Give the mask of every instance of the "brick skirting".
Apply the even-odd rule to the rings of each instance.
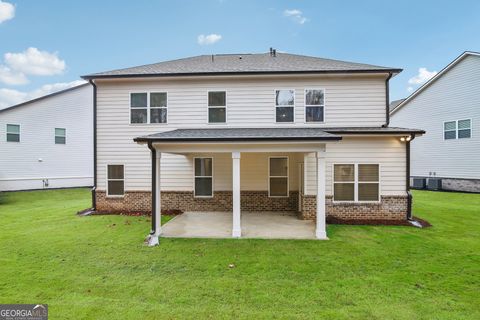
[[[375,219],[384,220],[405,220],[407,209],[407,196],[381,196],[381,203],[333,203],[331,196],[326,196],[327,216],[343,219],[371,220]],[[162,210],[178,209],[184,211],[232,211],[232,191],[215,191],[213,198],[194,198],[193,192],[181,191],[161,191],[162,201]],[[150,214],[151,208],[151,193],[147,191],[128,191],[123,198],[114,198],[106,197],[104,191],[96,191],[97,211],[116,213],[123,212],[142,212]],[[291,190],[289,198],[268,198],[268,191],[241,191],[241,210],[250,211],[298,211],[298,192]],[[316,212],[316,196],[302,196],[302,212],[299,212],[299,217],[308,220],[315,220]]]
[[[339,219],[358,220],[405,220],[407,211],[407,196],[381,196],[381,203],[333,203],[333,196],[326,196],[326,213],[327,217],[334,217]],[[302,198],[302,212],[298,213],[300,218],[308,220],[315,220],[316,212],[316,196],[310,195],[304,195]]]
[[[215,191],[213,198],[195,198],[193,192],[183,191],[165,191],[161,193],[161,204],[163,210],[178,209],[184,211],[231,211],[233,206],[232,203],[232,191]],[[150,213],[151,209],[151,193],[147,191],[130,191],[126,192],[124,197],[118,198],[106,197],[104,191],[97,191],[97,211],[122,212],[141,212]],[[250,211],[297,211],[298,207],[298,192],[292,190],[289,197],[281,198],[272,198],[268,197],[268,191],[241,191],[241,210]]]

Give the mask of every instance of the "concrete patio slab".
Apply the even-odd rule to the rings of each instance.
[[[295,214],[287,212],[242,212],[241,216],[242,238],[281,239],[315,239],[315,224],[313,221],[301,220],[297,218]],[[162,237],[195,238],[232,238],[232,212],[186,212],[171,220],[162,226]]]

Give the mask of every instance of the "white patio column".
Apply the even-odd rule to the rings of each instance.
[[[326,217],[325,194],[325,184],[326,186],[325,177],[326,164],[325,159],[325,151],[316,151],[317,173],[317,183],[316,206],[316,239],[328,239],[326,233]]]
[[[233,212],[232,237],[237,238],[241,237],[241,220],[240,197],[240,152],[232,152],[232,186],[233,208]]]

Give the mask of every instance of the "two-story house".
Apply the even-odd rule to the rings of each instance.
[[[215,211],[232,212],[232,237],[241,237],[241,211],[298,211],[301,218],[316,220],[316,238],[326,239],[326,216],[342,219],[406,220],[411,210],[411,199],[408,193],[408,171],[409,141],[424,131],[389,127],[388,98],[388,82],[400,69],[274,52],[263,54],[233,54],[205,55],[83,76],[95,86],[96,149],[95,162],[95,210],[100,211],[153,211],[151,243],[155,244],[161,232],[160,219],[161,209],[178,209],[186,211]]]
[[[93,130],[92,122],[93,116],[93,90],[91,85],[87,83],[78,86],[53,93],[0,110],[0,191],[26,190],[37,189],[82,187],[91,187],[93,183]]]
[[[451,191],[480,192],[480,137],[478,133],[480,128],[480,53],[467,51],[463,53],[427,82],[391,110],[392,125],[408,125],[425,129],[427,133],[412,143],[411,154],[411,177],[417,188],[423,188],[427,184],[431,188]]]

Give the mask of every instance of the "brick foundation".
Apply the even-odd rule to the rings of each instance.
[[[405,220],[407,209],[407,196],[381,196],[381,203],[333,203],[331,196],[326,196],[327,216],[343,219],[370,220],[376,219],[381,220]],[[162,196],[162,209],[178,209],[184,211],[232,211],[232,191],[214,191],[214,198],[194,198],[193,192],[173,191],[163,191]],[[98,211],[117,213],[122,212],[142,212],[150,214],[151,208],[151,193],[147,191],[132,191],[126,192],[123,198],[107,198],[104,191],[96,191]],[[289,198],[268,198],[268,191],[241,191],[241,210],[248,211],[298,211],[298,192],[291,190]],[[309,220],[315,220],[316,212],[316,196],[302,196],[302,212],[299,212],[299,218]]]
[[[125,193],[124,197],[106,197],[106,191],[96,191],[96,211],[117,213],[122,212],[144,212],[150,214],[151,210],[151,192],[147,191],[130,191]]]
[[[407,211],[407,196],[381,196],[381,203],[333,203],[333,196],[326,196],[326,213],[327,217],[334,217],[339,219],[358,220],[405,220]],[[315,220],[316,212],[316,196],[309,196],[302,196],[302,212],[298,213],[300,218],[308,220]]]
[[[232,211],[232,191],[215,191],[213,198],[195,198],[193,192],[183,191],[165,191],[161,193],[161,198],[162,209],[178,209],[184,211]],[[267,191],[241,191],[241,210],[250,211],[297,211],[298,207],[298,192],[291,190],[289,198],[270,198]],[[124,212],[141,212],[150,213],[151,209],[151,193],[147,191],[128,191],[123,198],[112,198],[106,197],[104,191],[97,191],[97,211]]]

